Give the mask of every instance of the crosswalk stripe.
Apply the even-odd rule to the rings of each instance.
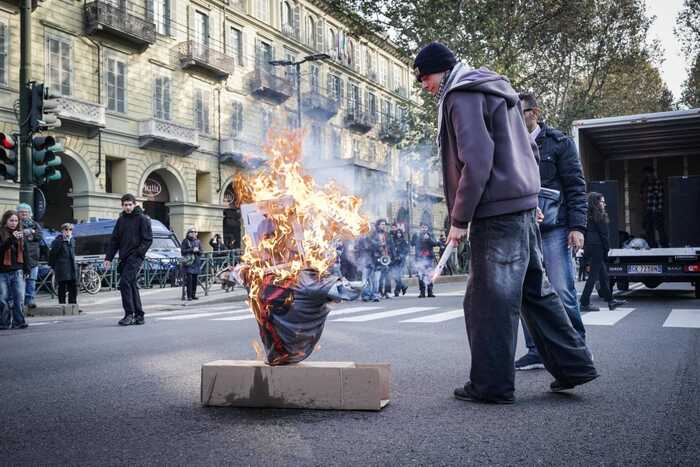
[[[582,320],[585,325],[593,325],[612,326],[636,309],[634,308],[617,308],[612,311],[606,308],[601,308],[599,312],[589,312],[582,315]]]
[[[401,321],[403,323],[435,323],[464,317],[464,309],[456,309],[441,313],[414,318]]]
[[[150,313],[145,314],[146,317],[171,316],[180,316],[186,314],[197,314],[200,310],[196,310],[188,309],[182,308],[184,309],[174,309],[166,311]],[[237,308],[227,307],[226,309],[230,312],[242,310],[242,308]],[[214,309],[204,308],[200,311],[208,313],[219,309]]]
[[[435,307],[411,307],[404,309],[387,311],[365,315],[343,318],[337,319],[332,321],[339,322],[362,322],[376,320],[391,317],[420,312],[438,309]]]
[[[700,309],[672,309],[662,327],[689,328],[700,328]]]
[[[238,314],[248,312],[248,310],[232,310],[234,311],[216,312],[207,312],[201,313],[187,314],[175,316],[171,316],[162,318],[158,318],[158,320],[168,320],[166,321],[175,320],[189,320],[207,317],[224,315],[227,314]]]
[[[123,307],[118,307],[120,308],[115,308],[96,311],[92,311],[86,312],[90,315],[108,314],[120,312],[123,313]],[[153,304],[151,305],[146,305],[142,307],[144,311],[145,310],[160,308],[164,307],[166,305],[158,304]]]
[[[357,313],[367,311],[371,311],[380,309],[383,307],[373,306],[358,306],[354,307],[340,309],[331,309],[330,315],[336,316],[339,315]]]
[[[237,321],[242,320],[253,319],[254,317],[253,313],[247,310],[248,314],[240,316],[227,317],[221,318],[215,318],[210,321]]]

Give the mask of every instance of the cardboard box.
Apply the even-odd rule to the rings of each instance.
[[[261,361],[222,360],[204,364],[202,368],[201,401],[204,406],[254,407],[263,408],[329,409],[342,410],[380,410],[389,403],[390,393],[390,364],[358,364],[351,362],[304,362],[292,365],[270,366]]]

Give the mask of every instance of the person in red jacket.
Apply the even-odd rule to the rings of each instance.
[[[451,226],[447,241],[456,244],[469,234],[471,249],[470,273],[464,303],[464,311],[471,356],[470,380],[453,392],[456,398],[471,402],[514,403],[514,361],[519,317],[521,313],[541,353],[545,368],[556,378],[549,387],[554,391],[566,390],[590,381],[598,376],[585,342],[572,326],[559,298],[547,280],[542,261],[542,245],[536,217],[540,184],[535,147],[524,124],[519,97],[506,78],[484,68],[474,70],[458,62],[450,49],[440,43],[432,43],[421,49],[414,62],[415,74],[423,89],[437,97],[438,110],[438,143]]]

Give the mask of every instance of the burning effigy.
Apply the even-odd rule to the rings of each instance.
[[[360,213],[361,200],[354,196],[344,195],[334,182],[320,188],[309,175],[305,174],[301,164],[302,137],[300,132],[285,131],[274,137],[263,149],[270,158],[267,165],[256,173],[238,175],[234,182],[234,189],[245,229],[243,263],[236,272],[248,291],[248,303],[257,321],[268,365],[280,365],[300,362],[311,354],[319,341],[329,310],[328,303],[335,301],[356,299],[360,294],[347,281],[328,273],[336,260],[335,242],[339,240],[351,240],[370,231],[367,218]]]

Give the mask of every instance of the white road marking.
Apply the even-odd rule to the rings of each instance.
[[[234,310],[236,311],[214,312],[207,312],[191,314],[187,314],[175,316],[171,316],[162,318],[158,318],[158,320],[168,320],[166,321],[175,320],[189,320],[207,317],[225,315],[225,314],[244,313],[249,311],[247,310]]]
[[[420,317],[401,321],[403,323],[435,323],[464,317],[464,309],[457,309],[441,313],[430,315]]]
[[[85,313],[88,315],[97,315],[102,314],[119,313],[123,313],[124,311],[122,307],[118,307],[120,308],[115,308],[103,310],[95,311],[89,311]],[[153,304],[149,305],[146,305],[142,307],[145,310],[160,308],[162,308],[167,305],[159,304]]]
[[[362,322],[375,320],[397,316],[425,311],[428,311],[438,309],[435,307],[410,307],[410,308],[388,311],[352,317],[338,319],[332,321],[339,322]]]
[[[336,316],[339,315],[356,313],[360,312],[377,310],[383,308],[378,306],[358,306],[354,307],[340,309],[331,309],[330,315]]]
[[[254,317],[253,313],[251,311],[247,310],[245,311],[249,314],[246,315],[229,317],[212,319],[211,321],[236,321],[249,319],[253,319]]]
[[[612,311],[606,308],[601,308],[599,312],[589,312],[582,315],[582,320],[585,325],[594,325],[611,326],[615,324],[636,309],[634,308],[617,308]]]
[[[465,293],[465,291],[440,292],[439,290],[435,290],[435,294],[439,297],[464,297]]]
[[[672,309],[662,327],[689,328],[700,328],[700,309]]]

